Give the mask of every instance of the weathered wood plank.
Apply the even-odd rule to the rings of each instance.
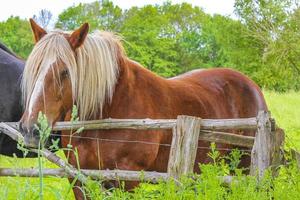
[[[271,154],[272,158],[271,167],[272,173],[274,176],[278,175],[278,167],[283,164],[284,160],[283,150],[284,146],[285,138],[285,134],[283,129],[277,127],[276,126],[274,118],[271,122],[273,123],[274,127],[276,127],[272,132],[272,136],[274,137],[273,141],[272,156]]]
[[[3,122],[1,122],[0,125],[0,132],[1,132],[12,138],[13,140],[18,141],[24,141],[24,138],[20,132]]]
[[[148,181],[153,183],[157,183],[160,180],[166,181],[169,178],[167,174],[168,173],[150,172],[137,171],[119,170],[95,170],[83,169],[82,168],[81,173],[86,175],[93,179],[98,180],[115,180],[138,181]],[[18,169],[4,168],[0,168],[0,176],[10,176],[15,177],[13,176],[26,177],[39,177],[39,173],[38,169]],[[71,178],[73,177],[69,175],[71,174],[66,173],[64,169],[59,168],[55,169],[43,169],[43,173],[44,177],[50,177],[52,176],[64,178]]]
[[[157,129],[172,129],[176,124],[176,119],[112,119],[107,119],[86,121],[70,122],[58,122],[51,128],[55,131],[70,130],[75,130],[84,127],[85,130],[110,129],[136,129],[140,130]],[[203,119],[201,122],[201,129],[210,130],[216,130],[237,129],[250,129],[255,130],[257,127],[257,122],[255,117],[253,118],[229,119]],[[17,129],[18,129],[18,122],[5,122],[9,125]]]
[[[186,116],[177,116],[177,125],[173,129],[173,134],[171,146],[169,159],[168,166],[168,172],[169,176],[173,177],[176,179],[180,178],[181,175],[186,175],[193,172],[194,164],[196,156],[199,135],[201,124],[201,118]]]
[[[73,126],[73,130],[79,128],[84,127],[85,130],[106,129],[140,129],[144,130],[151,129],[172,129],[176,124],[176,120],[170,119],[161,119],[157,120],[149,119],[102,119],[104,120],[85,121],[72,123],[70,122],[57,122],[53,128],[53,130],[57,131],[62,130],[70,130]],[[233,129],[256,129],[257,125],[256,118],[246,118],[244,119],[206,119],[201,122],[202,129],[214,130]]]
[[[257,119],[258,121],[258,126],[257,130],[254,144],[251,155],[251,159],[250,174],[253,175],[257,175],[259,179],[263,176],[266,169],[271,166],[272,158],[272,153],[274,145],[274,134],[272,134],[271,127],[270,115],[269,112],[265,111],[259,111]]]
[[[214,131],[213,132],[205,130],[202,130],[200,131],[199,140],[203,140],[218,143],[222,143],[234,145],[244,147],[251,147],[253,146],[255,137],[250,136],[236,135],[238,134],[220,132]]]
[[[215,131],[207,130],[200,130],[199,140],[204,140],[212,142],[220,143],[224,143],[234,145],[245,147],[252,147],[254,143],[254,139],[255,137],[250,136],[246,136],[229,133]],[[9,134],[9,128],[14,127],[16,127],[17,126],[13,123],[9,122],[9,126],[4,130],[3,129],[3,127],[0,127],[0,131],[5,131],[6,131],[6,134]]]
[[[120,170],[114,169],[116,170],[101,170],[81,169],[81,172],[89,177],[94,180],[109,180],[140,181],[144,181],[153,183],[157,183],[160,181],[168,181],[171,177],[166,173],[157,172],[153,171],[149,172],[150,171],[138,171]],[[39,173],[38,169],[20,168],[13,169],[9,168],[0,168],[0,177],[7,177],[5,176],[14,177],[39,177]],[[43,173],[44,177],[72,178],[66,173],[63,169],[57,168],[47,168],[43,169]],[[234,176],[219,176],[220,180],[226,184],[230,184],[234,180]]]
[[[54,125],[53,130],[56,131],[65,130],[69,130],[72,128],[73,130],[78,129],[82,127],[86,130],[107,129],[136,129],[140,130],[155,129],[172,129],[172,127],[176,125],[176,120],[168,119],[155,120],[149,119],[104,119],[102,120],[83,121],[73,122],[58,122]]]
[[[44,157],[51,162],[55,164],[67,173],[72,178],[74,178],[81,182],[82,184],[86,184],[88,180],[87,176],[85,174],[81,173],[81,171],[77,169],[70,164],[66,162],[59,157],[55,154],[46,149],[42,149],[44,150],[40,150],[42,156]],[[33,152],[38,153],[38,150],[34,149],[32,149]]]
[[[255,118],[247,118],[243,119],[217,119],[219,120],[202,119],[201,124],[202,129],[200,134],[199,139],[219,143],[223,143],[240,146],[247,147],[252,147],[254,143],[254,137],[238,135],[229,133],[219,132],[216,130],[225,129],[241,129],[245,128],[251,129],[255,128],[257,123]],[[176,125],[176,120],[162,120],[140,119],[105,119],[103,120],[98,120],[77,122],[73,122],[73,124],[70,122],[57,122],[53,128],[54,131],[63,130],[68,130],[72,129],[75,130],[83,126],[85,130],[106,129],[122,129],[120,128],[129,129],[147,130],[150,129],[171,129]],[[12,122],[8,122],[9,125],[15,128],[17,127],[17,123]]]
[[[201,129],[208,130],[227,130],[225,129],[238,130],[243,129],[256,130],[257,128],[257,121],[256,117],[252,117],[254,118],[247,118],[229,119],[202,119],[201,124]]]

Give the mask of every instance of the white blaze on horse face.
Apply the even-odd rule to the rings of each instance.
[[[31,95],[28,108],[29,112],[29,118],[31,117],[33,110],[34,107],[40,96],[43,95],[44,83],[45,78],[48,73],[48,72],[51,68],[51,65],[49,65],[40,73],[38,78],[35,84],[34,89]]]

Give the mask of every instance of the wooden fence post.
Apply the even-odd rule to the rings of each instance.
[[[272,174],[275,176],[279,175],[278,174],[278,166],[282,165],[284,162],[284,153],[283,151],[285,139],[285,135],[284,130],[276,126],[275,121],[274,119],[274,130],[272,130],[273,135],[274,133],[274,138],[272,160],[271,166]]]
[[[272,123],[270,119],[270,113],[266,111],[259,111],[257,118],[257,130],[255,139],[254,144],[251,155],[251,159],[250,174],[253,175],[257,175],[259,180],[263,176],[266,169],[270,167],[273,171],[280,162],[280,147],[282,146],[284,138],[282,133],[275,130],[275,122],[272,128]]]
[[[259,180],[264,174],[264,171],[270,166],[271,162],[271,151],[270,153],[272,143],[271,132],[271,126],[270,115],[268,112],[264,111],[259,111],[257,118],[257,121],[258,125],[254,143],[253,148],[251,154],[251,159],[250,174],[253,175],[258,175]]]
[[[193,172],[194,164],[196,156],[201,123],[201,118],[194,117],[188,116],[178,116],[176,125],[173,129],[173,133],[171,146],[169,159],[168,166],[168,175],[176,179],[180,178],[181,175],[185,175]]]

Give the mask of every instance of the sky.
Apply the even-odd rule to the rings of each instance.
[[[27,19],[38,13],[41,9],[45,9],[50,10],[55,18],[64,10],[71,6],[76,5],[80,3],[86,3],[93,2],[96,0],[7,0],[1,3],[0,10],[0,21],[4,21],[11,16],[19,16],[23,19]],[[233,10],[234,0],[171,0],[172,3],[179,3],[186,2],[199,6],[203,8],[205,12],[212,14],[218,13],[219,14],[233,16]],[[124,9],[127,9],[133,6],[138,6],[140,7],[147,4],[162,4],[165,0],[112,0],[114,4]]]

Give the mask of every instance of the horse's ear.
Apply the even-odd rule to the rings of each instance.
[[[43,36],[47,34],[47,32],[41,27],[31,18],[30,17],[30,22],[33,33],[34,34],[35,42],[38,42]]]
[[[69,42],[71,46],[73,49],[74,50],[81,46],[83,43],[88,33],[89,29],[89,25],[88,23],[84,23],[81,27],[73,32],[69,38]]]

